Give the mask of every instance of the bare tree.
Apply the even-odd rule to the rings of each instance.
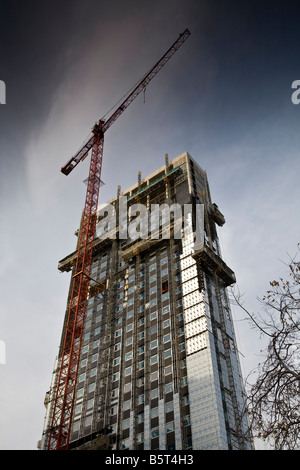
[[[230,291],[233,303],[239,306],[247,315],[252,325],[265,338],[267,346],[264,351],[264,358],[255,371],[255,375],[251,374],[246,381],[246,393],[247,409],[252,435],[256,437],[266,439],[275,450],[291,450],[300,449],[300,265],[296,257],[288,261],[286,279],[282,278],[270,282],[270,288],[263,298],[259,300],[262,306],[260,314],[253,315],[244,306],[239,292],[235,288]],[[250,381],[250,376],[255,377],[254,381]]]

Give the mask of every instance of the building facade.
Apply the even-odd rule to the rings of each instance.
[[[107,220],[107,211],[99,212],[91,271],[92,278],[86,312],[71,428],[69,449],[190,450],[239,450],[252,448],[247,429],[247,420],[243,413],[244,407],[242,382],[234,330],[226,288],[235,282],[235,275],[222,259],[217,234],[217,226],[222,226],[225,221],[217,206],[212,203],[206,174],[187,152],[169,162],[166,155],[165,165],[145,178],[138,177],[137,183],[107,203],[113,210]],[[46,412],[41,448],[46,449],[58,369],[54,368],[51,386],[45,400]],[[59,269],[63,272],[73,270],[76,251],[59,262]],[[163,207],[182,209],[181,215],[174,215],[174,211],[162,212]],[[127,208],[124,216],[124,200]],[[160,224],[149,224],[158,220]],[[160,220],[156,218],[158,209]]]

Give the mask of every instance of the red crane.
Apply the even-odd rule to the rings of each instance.
[[[191,33],[186,29],[162,57],[144,77],[108,120],[101,119],[94,127],[92,131],[93,134],[61,170],[66,176],[84,159],[92,148],[90,167],[85,203],[78,237],[77,258],[70,297],[68,315],[66,323],[64,341],[59,364],[59,370],[48,442],[48,450],[68,450],[74,404],[74,400],[81,346],[84,321],[90,276],[90,271],[96,222],[96,212],[98,205],[98,201],[103,154],[104,134],[139,94],[144,91],[147,85],[179,48]]]

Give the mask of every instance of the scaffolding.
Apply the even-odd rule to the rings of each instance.
[[[170,238],[162,238],[161,226],[151,237],[124,240],[119,238],[119,207],[120,187],[117,196],[113,201],[117,215],[114,237],[96,238],[93,247],[93,258],[104,252],[110,261],[105,279],[89,276],[89,300],[102,296],[104,301],[101,336],[99,351],[97,383],[95,390],[95,404],[91,431],[88,435],[77,434],[70,443],[70,449],[120,449],[131,448],[135,450],[163,448],[176,443],[176,449],[188,450],[192,447],[191,435],[190,410],[187,398],[189,387],[187,377],[187,358],[195,353],[209,347],[208,334],[212,334],[216,341],[219,327],[222,337],[223,351],[231,392],[230,399],[224,409],[231,406],[237,423],[239,410],[239,403],[234,391],[235,387],[229,337],[226,332],[224,311],[216,328],[206,304],[208,279],[214,279],[219,312],[223,309],[223,290],[236,282],[234,273],[221,258],[217,240],[215,224],[222,226],[226,221],[216,204],[212,204],[205,174],[202,191],[195,193],[187,162],[173,167],[165,154],[165,165],[145,181],[138,173],[138,183],[127,194],[128,207],[137,202],[146,204],[148,211],[152,203],[163,202],[169,205],[177,200],[178,187],[182,203],[194,204],[195,200],[204,204],[205,230],[205,240],[203,246],[194,248],[193,231],[186,235],[183,229],[181,239],[174,239],[174,220],[169,221]],[[177,424],[173,433],[152,437],[150,427],[153,391],[159,390],[155,403],[160,413],[164,413],[167,386],[172,383],[172,400],[174,404],[173,419]],[[170,362],[165,361],[163,314],[164,298],[170,298],[166,317],[170,322]],[[74,269],[77,256],[76,251],[59,262],[59,270],[63,272]],[[150,267],[154,259],[156,264],[155,294],[151,293],[154,284],[150,275]],[[192,310],[185,301],[190,294],[195,295],[194,305],[197,311],[192,314]],[[122,319],[122,336],[116,340],[116,320]],[[167,278],[158,263],[167,258]],[[172,378],[165,376],[166,364],[172,364]],[[158,358],[157,368],[150,360],[155,353]],[[152,426],[161,426],[158,417],[152,419]],[[123,420],[130,420],[130,428],[123,427]],[[156,307],[150,307],[154,295],[157,302]],[[118,385],[112,378],[119,371]],[[238,442],[240,432],[237,425],[235,431]],[[160,313],[156,318],[152,314],[156,308]],[[130,408],[125,410],[124,403],[130,401]],[[113,361],[116,357],[120,358],[117,367]],[[118,356],[114,347],[120,343]],[[144,441],[139,440],[140,433],[144,433]],[[132,326],[132,334],[126,329],[128,325]],[[124,372],[131,367],[130,377]],[[157,325],[156,333],[152,333],[153,325]],[[157,340],[157,347],[149,345],[155,342],[154,336]],[[133,343],[126,343],[131,334]],[[135,279],[129,283],[129,279],[134,273]],[[237,444],[242,448],[242,440]],[[122,288],[124,293],[119,297]]]

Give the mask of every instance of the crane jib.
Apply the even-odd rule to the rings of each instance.
[[[104,134],[118,118],[127,108],[132,102],[146,87],[149,83],[179,48],[190,35],[190,31],[186,29],[162,57],[151,69],[143,79],[139,83],[127,98],[122,103],[112,115],[112,116],[102,123],[102,130]],[[70,160],[60,171],[66,175],[67,175],[84,159],[88,151],[92,148],[93,135]]]

